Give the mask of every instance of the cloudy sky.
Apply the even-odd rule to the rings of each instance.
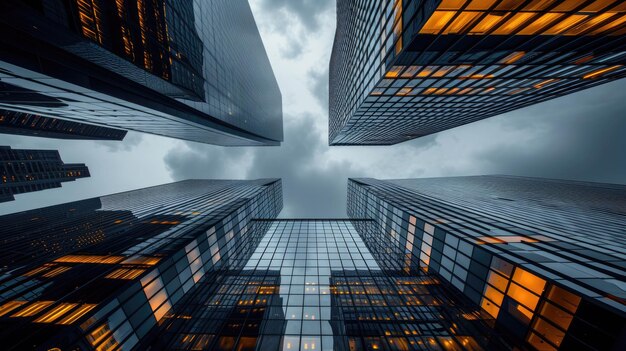
[[[0,214],[40,207],[190,178],[244,179],[248,178],[279,177],[283,179],[284,201],[283,217],[344,217],[347,177],[401,178],[490,174],[508,174],[618,183],[626,183],[626,79],[482,121],[397,145],[386,147],[329,147],[327,142],[328,106],[328,65],[335,27],[335,4],[333,0],[250,0],[251,5],[283,96],[285,142],[281,147],[253,148],[226,148],[159,137],[145,134],[129,133],[124,142],[64,141],[49,139],[0,135],[0,144],[18,148],[58,149],[65,162],[85,162],[89,167],[93,177],[64,184],[62,188],[15,196],[17,201],[0,204]]]

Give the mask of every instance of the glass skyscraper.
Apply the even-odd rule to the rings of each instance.
[[[11,201],[15,199],[13,195],[61,187],[61,182],[73,181],[79,178],[91,177],[89,171],[85,164],[66,164],[62,161],[58,151],[54,150],[38,150],[12,149],[7,146],[0,146],[0,202]]]
[[[168,316],[155,334],[155,339],[147,341],[140,349],[173,350],[381,350],[463,350],[506,349],[510,346],[489,326],[492,318],[475,307],[465,298],[442,289],[441,281],[424,273],[419,276],[409,276],[404,272],[378,264],[352,224],[371,225],[372,221],[295,219],[257,221],[267,232],[248,261],[237,270],[224,272],[216,278],[202,280],[193,294]]]
[[[356,350],[619,350],[626,340],[623,264],[626,186],[498,176],[403,180],[350,179],[347,205],[350,219],[276,219],[282,207],[281,180],[230,181],[192,180],[54,206],[0,217],[0,340],[6,350],[69,350]]]
[[[3,110],[0,110],[0,133],[39,137],[65,139],[88,140],[114,140],[119,141],[123,140],[127,133],[125,130],[109,128],[64,120],[26,113]]]
[[[214,283],[215,272],[232,270],[245,264],[256,248],[267,227],[252,220],[276,218],[282,207],[281,181],[276,179],[246,181],[191,180],[13,214],[0,217],[0,338],[3,350],[121,350],[142,349],[138,345],[169,319],[182,301],[199,289],[198,285]]]
[[[626,346],[626,288],[624,284],[626,229],[626,186],[618,185],[500,176],[394,180],[350,179],[348,191],[348,213],[350,217],[371,219],[377,223],[376,230],[359,230],[364,242],[371,248],[373,255],[406,272],[427,272],[447,283],[451,289],[464,295],[495,319],[495,329],[507,331],[507,339],[540,350],[619,350]]]
[[[213,1],[191,0],[78,0],[30,1],[8,0],[0,2],[0,80],[0,108],[80,123],[84,122],[109,128],[138,131],[187,140],[220,145],[279,145],[282,140],[282,97],[248,3],[244,0],[219,0]]]
[[[626,44],[623,39],[626,32],[626,3],[614,0],[536,0],[520,1],[498,0],[337,0],[337,26],[330,67],[329,145],[390,145],[469,123],[601,84],[626,76]]]

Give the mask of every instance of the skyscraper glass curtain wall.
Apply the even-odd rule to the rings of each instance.
[[[377,259],[408,272],[422,271],[432,273],[466,296],[496,320],[495,327],[509,332],[508,338],[540,350],[619,350],[626,344],[626,291],[624,287],[624,258],[626,235],[626,186],[525,178],[486,176],[382,181],[371,179],[354,179],[349,182],[348,211],[350,217],[371,219],[377,222],[377,230],[359,231]]]
[[[338,0],[337,5],[337,28],[330,65],[329,145],[389,145],[448,129],[608,82],[626,76],[626,5],[620,0],[537,0],[519,1],[497,0]]]
[[[0,107],[10,110],[125,130],[132,130],[206,143],[222,145],[278,145],[282,140],[282,97],[250,9],[246,0],[221,0],[211,1],[189,0],[85,0],[31,1],[8,0],[0,3],[0,80]]]
[[[244,265],[265,232],[251,220],[261,218],[276,218],[282,207],[281,181],[270,179],[251,181],[212,181],[208,180],[186,181],[8,215],[0,217],[0,319],[0,339],[5,350],[37,349],[124,350],[138,349],[138,344],[171,315],[172,308],[204,278],[210,281],[216,271],[235,269]]]

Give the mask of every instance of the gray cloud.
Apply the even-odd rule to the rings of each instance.
[[[128,132],[123,141],[96,141],[96,145],[105,147],[111,152],[117,152],[124,151],[126,152],[131,151],[140,144],[143,138],[143,134],[136,132]]]
[[[295,16],[297,22],[298,22],[305,26],[308,31],[317,31],[320,27],[320,21],[321,15],[332,8],[335,2],[332,0],[260,0],[259,2],[262,10],[263,10],[269,14],[272,13],[274,14],[273,18],[277,18],[278,21],[284,21],[286,16]]]
[[[616,82],[564,97],[525,109],[524,116],[516,112],[504,125],[505,129],[520,131],[531,136],[530,140],[523,143],[485,150],[476,154],[476,159],[483,161],[486,172],[581,180],[601,182],[626,183],[626,157],[622,154],[626,148],[626,120],[623,116],[623,112],[626,108],[626,100],[622,97],[626,87],[626,79]]]
[[[325,64],[325,67],[321,68],[312,69],[308,71],[308,77],[311,82],[309,85],[309,89],[323,109],[326,110],[328,109],[329,99],[329,66]]]
[[[325,141],[325,134],[315,128],[315,116],[305,115],[297,118],[285,115],[285,143],[280,147],[248,148],[223,148],[198,144],[194,145],[187,144],[190,148],[180,147],[172,149],[166,156],[164,160],[174,179],[197,178],[282,178],[284,202],[283,217],[330,217],[345,216],[345,200],[348,177],[356,176],[363,172],[347,161],[329,161],[325,156],[328,151]]]
[[[286,45],[280,50],[284,58],[289,59],[295,59],[301,55],[304,51],[304,44],[302,40],[295,39],[292,37],[286,41]]]

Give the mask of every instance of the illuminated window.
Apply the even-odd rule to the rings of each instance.
[[[117,269],[109,274],[104,278],[113,279],[131,280],[138,277],[146,271],[143,269],[138,269],[120,268],[122,269]]]
[[[564,330],[568,329],[573,319],[573,315],[552,304],[548,302],[545,302],[542,307],[540,312],[541,316],[546,318],[554,323]]]
[[[508,279],[498,274],[493,271],[490,271],[487,280],[487,282],[499,290],[503,292],[505,291],[508,284]]]
[[[565,332],[557,328],[553,325],[546,321],[541,318],[537,318],[533,325],[534,331],[553,344],[559,347],[565,335]]]
[[[442,34],[452,34],[463,33],[465,29],[471,25],[474,21],[474,20],[478,18],[480,14],[479,12],[461,12],[455,19],[443,32]]]
[[[12,315],[12,317],[27,317],[35,315],[54,303],[54,301],[39,301],[31,304]]]
[[[608,67],[596,70],[588,73],[583,76],[583,79],[592,79],[600,77],[605,74],[615,70],[622,67],[621,65],[617,65],[609,67]]]
[[[571,313],[575,313],[581,300],[581,297],[567,291],[559,287],[552,285],[548,294],[548,299],[562,307]]]
[[[404,70],[404,66],[392,66],[392,67],[385,75],[386,78],[395,78],[399,76],[400,72],[403,68]]]
[[[613,14],[609,13],[604,13],[593,17],[588,20],[580,25],[573,28],[564,33],[566,35],[579,35],[595,26],[613,16]]]
[[[27,303],[27,301],[10,301],[0,306],[0,316],[5,316],[3,315],[7,314],[13,310]]]
[[[562,20],[555,25],[544,32],[543,34],[550,35],[555,35],[560,34],[582,21],[588,17],[587,15],[571,15],[563,20]]]
[[[56,324],[69,325],[75,322],[88,312],[97,306],[96,304],[84,304],[80,306],[80,307],[73,311],[64,318],[58,322]]]
[[[447,24],[454,16],[456,12],[452,11],[435,11],[429,19],[424,25],[420,31],[420,33],[425,34],[438,34]]]
[[[536,334],[535,333],[531,333],[528,339],[528,342],[536,349],[540,351],[557,351],[557,349],[548,343]]]
[[[539,297],[533,294],[527,290],[518,285],[514,283],[511,283],[507,292],[507,295],[530,309],[534,311],[536,307],[539,300]]]
[[[548,79],[534,85],[533,87],[537,89],[540,89],[547,85],[549,85],[558,81],[558,79]]]
[[[122,256],[107,256],[85,255],[68,255],[57,259],[53,262],[72,263],[82,263],[105,264],[115,264],[120,262],[125,258]]]
[[[481,308],[483,309],[490,314],[493,318],[497,318],[500,308],[499,306],[484,298],[482,298],[481,303]]]
[[[458,10],[465,4],[466,0],[442,0],[441,4],[438,7],[438,9],[447,10]]]
[[[38,318],[34,320],[34,322],[41,323],[51,323],[55,321],[69,311],[76,307],[79,304],[73,303],[61,303],[56,306]]]
[[[478,244],[483,244],[487,243],[494,244],[499,244],[514,243],[525,242],[529,243],[538,242],[538,240],[531,238],[520,236],[480,236],[476,238],[478,240]]]
[[[472,10],[489,10],[493,4],[494,4],[495,0],[472,0],[465,9]]]
[[[491,29],[504,19],[505,15],[495,14],[487,14],[480,22],[469,31],[469,34],[478,35],[484,35],[488,33]]]
[[[506,35],[511,34],[521,26],[525,22],[529,20],[536,14],[532,13],[528,13],[522,12],[515,15],[504,24],[494,31],[492,34],[499,35]]]
[[[519,52],[514,52],[510,54],[501,60],[500,63],[505,64],[512,64],[516,62],[520,59],[525,56],[525,52],[523,51],[517,51]]]
[[[626,15],[622,14],[620,17],[613,21],[595,30],[591,33],[591,35],[595,35],[602,34],[607,31],[611,30],[621,25],[625,22],[626,22]],[[608,33],[610,35],[620,35],[620,34],[623,30],[623,29],[616,32]]]
[[[546,281],[518,267],[515,270],[513,277],[513,281],[538,295],[541,295],[545,287]]]

